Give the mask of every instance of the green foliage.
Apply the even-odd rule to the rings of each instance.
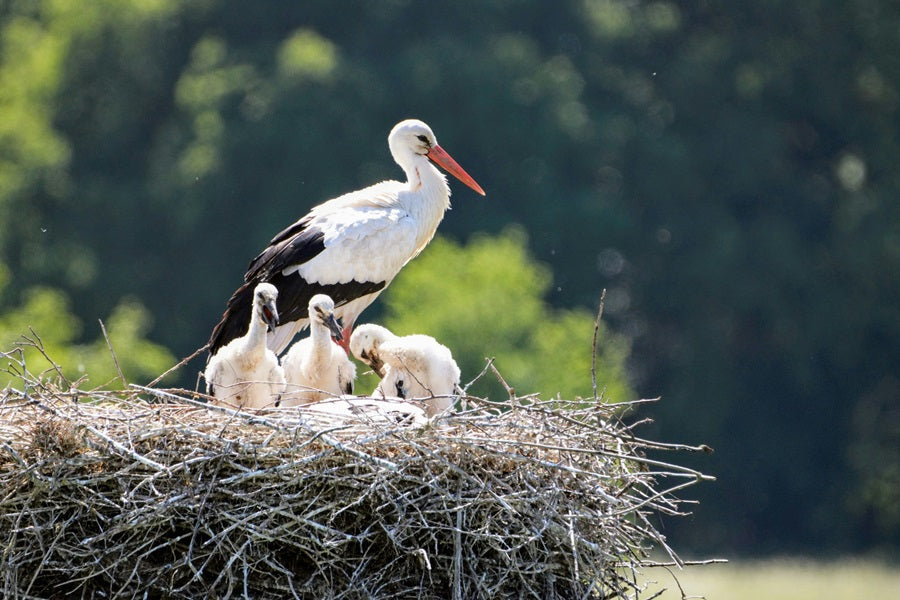
[[[90,377],[91,382],[103,382],[116,376],[115,365],[110,351],[111,347],[120,368],[128,383],[143,383],[157,377],[176,362],[175,358],[167,349],[146,339],[146,334],[151,324],[151,316],[141,304],[132,299],[123,299],[114,309],[104,324],[109,340],[101,335],[93,342],[73,348],[79,370]],[[116,378],[109,387],[116,388],[121,382]]]
[[[301,78],[305,77],[316,78],[324,78],[333,73],[337,65],[337,48],[335,44],[323,37],[313,30],[305,28],[297,30],[281,44],[278,54],[278,68],[280,73],[286,77]]]
[[[591,364],[594,317],[583,309],[562,310],[553,308],[544,301],[551,282],[550,270],[528,255],[525,233],[519,228],[511,228],[498,236],[475,235],[465,247],[441,237],[433,240],[423,255],[408,264],[384,294],[386,326],[399,335],[426,333],[450,348],[462,370],[463,384],[473,379],[484,368],[486,357],[493,357],[499,371],[520,396],[537,391],[545,398],[559,395],[566,399],[592,397]],[[601,322],[596,372],[598,387],[605,389],[604,398],[612,402],[632,399],[624,368],[629,343],[622,336],[613,335]],[[470,393],[504,399],[508,394],[490,373],[470,389]]]
[[[61,76],[65,42],[47,31],[37,20],[22,15],[6,21],[0,29],[0,145],[0,242],[6,241],[14,215],[19,219],[31,217],[31,211],[17,214],[15,202],[22,202],[24,195],[52,181],[60,182],[70,155],[69,143],[53,128],[53,105]]]
[[[35,374],[55,371],[56,366],[60,367],[64,376],[70,381],[85,379],[88,384],[78,383],[81,388],[103,387],[107,389],[117,389],[122,387],[110,348],[114,351],[127,382],[142,383],[159,375],[176,361],[170,352],[144,338],[150,323],[150,314],[134,300],[124,300],[116,307],[105,324],[109,341],[103,335],[98,324],[96,340],[88,344],[75,343],[82,329],[81,323],[71,312],[68,299],[61,291],[43,287],[28,289],[21,305],[0,315],[0,349],[6,353],[22,347],[24,361],[29,371]],[[0,388],[10,385],[17,386],[18,378],[12,372],[0,372]]]

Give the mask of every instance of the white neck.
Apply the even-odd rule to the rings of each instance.
[[[310,337],[314,346],[318,348],[328,348],[332,342],[330,330],[316,318],[314,314],[309,314],[310,324]]]
[[[245,338],[245,348],[249,349],[261,346],[265,348],[267,331],[267,325],[260,314],[260,307],[254,304],[253,311],[253,315]]]
[[[406,172],[408,183],[408,193],[401,193],[398,199],[415,219],[419,226],[419,230],[417,238],[417,254],[431,240],[446,211],[450,208],[450,189],[445,176],[423,155],[411,155],[402,163],[398,161]]]

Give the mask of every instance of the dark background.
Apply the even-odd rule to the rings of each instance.
[[[386,134],[400,118],[418,117],[431,124],[441,142],[489,193],[483,200],[454,182],[454,207],[439,231],[463,243],[476,231],[496,233],[512,222],[526,228],[533,256],[553,268],[552,305],[595,309],[601,288],[608,289],[604,318],[611,329],[632,339],[631,382],[642,396],[664,398],[645,412],[656,420],[645,436],[715,447],[715,454],[677,458],[719,478],[688,491],[701,501],[692,517],[665,524],[674,547],[700,555],[725,554],[877,552],[895,558],[900,539],[900,147],[900,4],[870,0],[659,1],[268,2],[99,0],[91,3],[0,2],[3,62],[0,78],[0,245],[9,276],[0,306],[15,306],[33,285],[64,289],[80,319],[93,323],[124,296],[137,297],[156,319],[149,336],[182,357],[203,344],[249,259],[278,231],[324,199],[401,174],[387,151]]]

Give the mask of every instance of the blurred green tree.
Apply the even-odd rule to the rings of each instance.
[[[464,247],[442,236],[433,240],[425,253],[406,266],[384,294],[385,325],[399,335],[424,333],[432,336],[451,349],[461,369],[464,384],[473,379],[485,366],[485,358],[492,358],[498,370],[519,395],[537,392],[545,399],[558,396],[568,399],[592,398],[591,370],[594,317],[585,309],[555,309],[547,304],[545,298],[552,280],[550,270],[529,256],[526,236],[521,228],[510,228],[497,236],[476,235]],[[629,350],[627,339],[613,333],[601,322],[596,360],[596,380],[605,400],[611,402],[634,399],[627,380],[625,365]],[[469,393],[504,400],[508,393],[490,372],[469,389]]]
[[[98,324],[96,329],[98,336],[95,341],[85,344],[76,343],[83,327],[78,318],[72,314],[67,297],[61,291],[44,287],[35,287],[26,291],[22,305],[0,314],[0,351],[11,354],[3,360],[4,371],[0,371],[0,388],[8,386],[21,387],[21,365],[16,364],[20,359],[32,375],[48,374],[53,379],[59,374],[57,368],[69,383],[76,382],[80,390],[100,387],[107,389],[121,389],[123,383],[118,374],[120,369],[127,383],[145,383],[159,375],[174,364],[175,359],[167,349],[144,339],[152,319],[149,314],[137,301],[125,300],[119,303],[104,324],[106,337]]]

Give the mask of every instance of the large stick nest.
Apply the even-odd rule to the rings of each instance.
[[[619,419],[623,405],[511,398],[504,404],[464,397],[464,410],[422,425],[400,422],[378,409],[351,419],[322,420],[297,407],[247,413],[209,407],[187,391],[132,387],[129,392],[82,392],[44,378],[23,378],[24,388],[0,390],[0,548],[4,598],[529,598],[639,598],[643,591],[636,578],[652,550],[667,552],[673,564],[681,563],[654,525],[657,514],[683,515],[677,492],[705,477],[700,473],[646,457],[647,450],[695,449],[641,440]]]

